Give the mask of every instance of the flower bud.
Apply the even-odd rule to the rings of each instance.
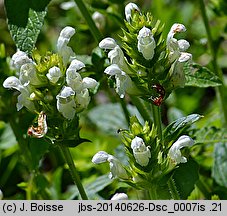
[[[125,16],[127,21],[130,22],[131,22],[132,16],[134,12],[140,12],[140,10],[136,4],[134,3],[128,3],[125,7]]]
[[[85,67],[85,64],[82,62],[76,59],[72,60],[68,68],[68,70],[73,70],[78,71]]]
[[[187,50],[190,46],[189,42],[183,39],[181,39],[177,41],[178,43],[179,48],[181,52],[183,52]]]
[[[172,160],[177,164],[182,163],[186,163],[187,161],[187,159],[181,155],[181,153],[180,149],[184,147],[190,147],[194,144],[194,140],[188,136],[187,135],[183,135],[174,143],[173,143],[170,149],[168,154],[171,159]]]
[[[145,27],[143,27],[139,32],[138,37],[137,35],[138,42],[137,47],[139,52],[141,52],[143,56],[146,60],[151,60],[153,58],[154,54],[154,50],[156,46],[156,44],[151,31],[149,28]]]
[[[46,75],[50,82],[54,84],[57,83],[60,78],[61,76],[62,78],[62,72],[61,74],[60,68],[59,68],[55,66],[49,69],[47,74]]]
[[[111,199],[112,200],[128,200],[128,198],[127,194],[123,193],[117,193],[113,195]]]
[[[68,87],[64,86],[61,91],[56,97],[57,101],[57,108],[58,110],[65,118],[70,120],[74,118],[76,111],[76,104],[74,99],[75,93],[71,87]]]
[[[133,151],[133,154],[136,160],[136,162],[142,166],[147,166],[149,162],[150,157],[151,159],[151,154],[149,149],[150,148],[146,146],[142,138],[136,136],[132,141],[131,143],[131,147]]]
[[[99,43],[99,47],[102,49],[105,49],[110,50],[114,49],[117,45],[116,41],[112,38],[108,37],[104,39]]]

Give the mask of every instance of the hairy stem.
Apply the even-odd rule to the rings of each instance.
[[[88,200],[88,198],[82,184],[78,173],[75,165],[70,152],[69,148],[65,146],[61,145],[59,145],[59,147],[61,151],[64,156],[65,160],[69,167],[70,172],[72,176],[73,180],[76,185],[78,189],[82,199],[84,200]]]
[[[167,183],[168,185],[169,190],[173,199],[176,200],[180,200],[180,197],[178,192],[174,181],[172,177],[171,176]]]
[[[90,14],[83,1],[81,0],[74,0],[76,3],[79,9],[86,21],[92,34],[96,41],[97,42],[98,42],[102,39],[102,35],[97,27],[94,22]]]
[[[227,108],[225,102],[224,94],[225,90],[226,90],[224,85],[223,74],[221,70],[218,66],[217,61],[217,54],[218,50],[216,45],[215,45],[213,40],[209,23],[207,15],[205,8],[205,5],[204,0],[199,0],[201,13],[204,24],[207,34],[209,47],[210,47],[211,54],[213,59],[212,58],[212,63],[214,72],[220,79],[223,83],[223,85],[220,86],[216,88],[216,91],[218,96],[218,100],[223,116],[222,120],[223,126],[227,127]]]

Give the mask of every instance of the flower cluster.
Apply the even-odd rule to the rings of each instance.
[[[125,15],[126,19],[125,24],[126,28],[123,32],[121,48],[113,38],[108,37],[102,40],[99,44],[100,48],[108,51],[108,57],[110,61],[110,65],[103,72],[115,78],[116,91],[122,99],[126,93],[139,96],[146,100],[151,101],[156,105],[160,105],[164,99],[168,97],[172,90],[179,87],[184,87],[185,83],[185,75],[183,71],[184,64],[190,61],[193,56],[189,53],[184,52],[189,48],[189,44],[185,39],[178,40],[173,36],[177,33],[186,31],[184,24],[174,24],[171,28],[169,34],[165,40],[162,34],[164,25],[161,25],[159,20],[155,22],[150,13],[144,14],[143,15],[137,5],[133,3],[128,3],[125,8]]]
[[[106,162],[109,162],[110,168],[110,178],[117,178],[130,184],[130,185],[135,184],[137,188],[141,186],[142,187],[151,187],[152,182],[157,182],[167,175],[181,163],[186,163],[187,161],[186,157],[182,156],[181,149],[185,147],[191,147],[194,143],[193,139],[186,135],[180,136],[170,147],[161,145],[160,141],[157,136],[157,133],[154,126],[150,127],[147,121],[144,126],[141,125],[136,117],[131,117],[130,122],[130,130],[124,130],[121,132],[122,136],[122,140],[125,146],[126,152],[129,162],[127,166],[122,164],[119,159],[109,154],[104,151],[100,151],[93,156],[92,161],[93,163],[98,164]]]
[[[12,70],[15,70],[15,76],[11,76],[6,79],[3,84],[5,88],[18,90],[19,94],[17,98],[17,109],[18,111],[25,107],[31,112],[35,113],[39,113],[39,119],[41,116],[45,116],[44,123],[46,121],[46,115],[51,118],[57,115],[66,119],[67,120],[73,120],[76,114],[86,109],[90,101],[90,95],[89,90],[93,90],[97,86],[98,82],[94,79],[89,77],[82,77],[82,71],[85,67],[85,64],[77,59],[72,49],[68,44],[71,38],[75,33],[75,29],[69,26],[64,28],[61,32],[57,42],[57,54],[48,53],[44,57],[39,55],[37,51],[32,52],[34,56],[30,57],[24,52],[19,50],[12,56],[11,63]],[[31,127],[27,133],[36,134],[37,131],[41,131],[44,134],[48,131],[41,126],[43,123],[38,123],[38,127]],[[38,135],[35,137],[42,137],[42,135]]]

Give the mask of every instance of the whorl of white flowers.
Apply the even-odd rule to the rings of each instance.
[[[69,62],[70,58],[73,59],[65,72],[61,71],[60,67],[56,65],[48,69],[45,76],[37,71],[36,63],[24,52],[19,50],[12,56],[11,63],[11,67],[16,70],[17,76],[11,76],[6,79],[3,84],[3,87],[10,89],[14,89],[20,92],[18,97],[17,108],[18,112],[22,107],[26,107],[29,111],[34,112],[38,111],[35,106],[35,101],[44,98],[52,98],[56,97],[56,106],[58,111],[66,118],[70,120],[74,118],[75,114],[84,110],[88,105],[90,101],[90,98],[88,89],[94,89],[98,84],[96,80],[88,77],[82,78],[80,71],[85,67],[84,63],[74,58],[74,53],[70,47],[68,47],[68,43],[75,32],[74,28],[67,26],[61,32],[57,42],[58,55],[62,57],[64,66],[66,66]],[[42,95],[46,93],[40,92],[39,87],[47,86],[49,82],[52,85],[63,86],[59,93],[56,95]],[[40,93],[41,97],[36,95],[37,92]],[[65,79],[61,79],[65,74]]]

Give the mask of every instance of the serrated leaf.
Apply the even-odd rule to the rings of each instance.
[[[180,134],[183,130],[184,129],[188,127],[198,120],[203,117],[204,116],[202,116],[198,114],[192,114],[185,117],[180,118],[175,121],[171,123],[165,128],[164,133],[165,140],[168,142],[171,140],[175,140]]]
[[[216,143],[214,150],[214,161],[212,169],[212,176],[219,185],[222,186],[227,187],[227,159],[226,154],[227,156],[227,142],[221,142],[217,144]]]
[[[44,18],[46,14],[46,8],[50,1],[51,0],[41,0],[43,1],[37,0],[6,0],[4,1],[7,14],[8,23],[8,27],[11,35],[18,49],[19,49],[30,54],[34,48],[36,42],[44,21]]]
[[[218,76],[216,75],[207,68],[195,63],[191,63],[193,64],[186,64],[184,68],[184,71],[186,79],[186,86],[191,86],[204,88],[209,87],[213,87],[221,85],[222,83]]]
[[[173,179],[175,183],[176,188],[179,194],[181,199],[187,199],[190,194],[194,188],[195,186],[196,181],[199,179],[198,171],[199,167],[197,163],[195,161],[191,160],[190,160],[186,163],[181,164],[180,163],[179,168],[176,169],[173,175]]]

